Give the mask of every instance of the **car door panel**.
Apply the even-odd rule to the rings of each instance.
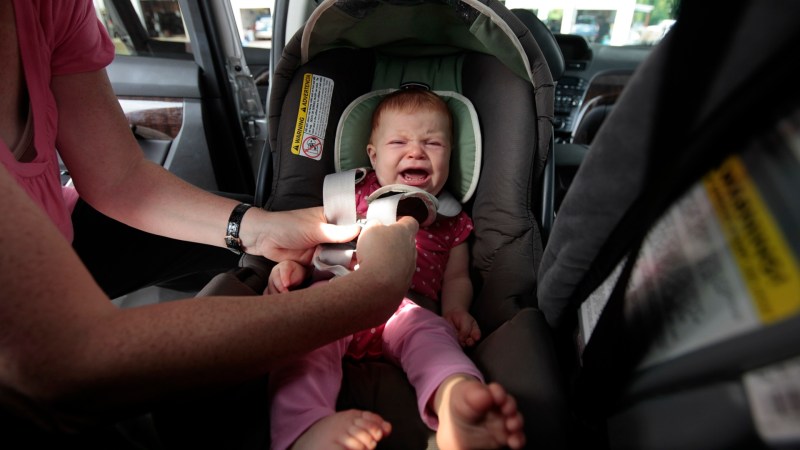
[[[199,71],[195,61],[118,55],[108,69],[111,82],[140,145],[148,158],[160,164],[185,180],[206,190],[218,190],[214,172],[205,137]]]

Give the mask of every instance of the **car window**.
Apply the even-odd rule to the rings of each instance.
[[[105,0],[93,0],[97,15],[108,31],[115,45],[117,54],[126,55],[172,57],[179,57],[191,54],[190,38],[187,32],[182,12],[178,0],[121,1]],[[271,48],[273,16],[271,16],[274,1],[231,0],[230,4],[242,44],[249,47]]]
[[[150,56],[185,58],[191,57],[191,45],[178,0],[156,1],[132,1],[94,0],[94,5],[98,17],[105,26],[115,46],[116,54],[121,55]]]
[[[596,0],[591,3],[593,9],[581,9],[572,5],[576,3],[560,0],[507,0],[504,5],[510,9],[529,9],[547,25],[553,33],[581,35],[589,42],[602,45],[631,46],[654,45],[660,41],[674,23],[678,0],[640,0],[636,1]]]
[[[271,48],[273,24],[272,13],[274,1],[260,1],[256,2],[241,0],[231,0],[231,7],[236,21],[243,46],[248,47]]]

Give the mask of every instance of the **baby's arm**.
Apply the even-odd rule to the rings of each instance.
[[[459,340],[462,346],[472,346],[480,339],[481,335],[477,322],[469,312],[473,291],[468,269],[469,261],[468,245],[462,243],[452,249],[449,258],[444,275],[441,297],[442,316],[456,327]]]
[[[307,273],[307,268],[295,261],[289,260],[285,260],[274,266],[270,274],[266,294],[274,294],[286,292],[292,288],[302,283]]]

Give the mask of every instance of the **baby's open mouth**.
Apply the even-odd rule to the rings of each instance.
[[[409,169],[401,172],[401,176],[406,183],[413,184],[423,182],[428,179],[429,175],[426,170],[418,169]]]

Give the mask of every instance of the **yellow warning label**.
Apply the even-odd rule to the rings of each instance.
[[[738,156],[732,156],[725,161],[722,166],[705,177],[704,184],[730,246],[734,259],[742,274],[762,323],[769,324],[786,318],[800,312],[800,266],[779,227]]]
[[[299,107],[296,124],[291,147],[291,152],[296,155],[300,154],[300,149],[302,144],[304,132],[307,120],[309,102],[313,78],[313,74],[308,73],[304,74]]]

